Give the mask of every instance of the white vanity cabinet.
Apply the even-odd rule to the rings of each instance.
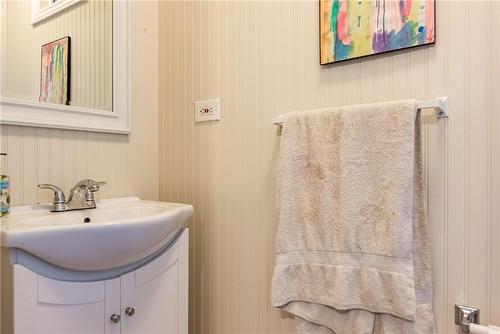
[[[114,334],[120,333],[120,327],[108,320],[114,312],[120,312],[120,278],[105,281],[85,283],[81,282],[66,282],[49,279],[39,275],[20,265],[14,265],[13,271],[14,277],[14,334],[54,334],[58,333],[93,334],[103,333]]]
[[[85,282],[72,282],[50,279],[34,272],[19,264],[13,265],[13,334],[120,334],[188,334],[188,232],[186,228],[172,246],[150,262],[118,277],[101,281]]]

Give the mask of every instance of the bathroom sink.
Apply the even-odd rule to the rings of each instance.
[[[82,271],[96,271],[119,267],[138,261],[154,253],[171,241],[192,215],[193,209],[191,205],[141,200],[135,197],[100,200],[96,208],[56,213],[50,212],[50,204],[14,207],[7,218],[2,218],[1,227],[1,247],[21,249],[56,266],[68,269]]]

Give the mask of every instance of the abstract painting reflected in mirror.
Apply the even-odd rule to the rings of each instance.
[[[320,64],[326,64],[418,46],[435,43],[435,5],[434,0],[320,0]]]
[[[70,50],[70,37],[68,36],[46,44],[42,46],[41,55],[40,92],[39,101],[44,102],[60,104],[67,104],[69,99],[70,67],[69,68]]]

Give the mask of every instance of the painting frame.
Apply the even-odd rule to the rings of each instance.
[[[436,4],[436,0],[428,0],[427,2],[432,3],[432,41],[427,41],[424,43],[395,48],[388,50],[381,51],[350,57],[344,59],[340,59],[328,61],[323,61],[323,30],[322,3],[329,1],[336,1],[334,0],[318,0],[318,16],[319,20],[318,24],[319,32],[318,36],[319,48],[319,59],[320,65],[325,66],[332,65],[345,62],[347,61],[358,60],[368,57],[374,57],[402,51],[419,47],[429,47],[435,44],[437,39],[436,18],[437,7]],[[363,0],[368,2],[379,1],[386,1],[384,0]],[[347,1],[354,1],[352,0],[344,0]],[[360,3],[362,1],[355,1]],[[396,1],[394,0],[388,0],[391,1]]]
[[[41,46],[40,73],[39,101],[56,104],[69,105],[70,101],[71,63],[71,36],[65,36],[58,39],[46,43]],[[63,61],[63,82],[60,87],[63,91],[62,95],[60,99],[54,99],[46,89],[45,85],[47,81],[47,72],[43,73],[46,66],[46,55],[47,51],[52,50],[54,46],[63,44],[64,41],[63,50],[66,46],[66,54],[62,53]]]

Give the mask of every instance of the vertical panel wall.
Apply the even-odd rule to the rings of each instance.
[[[280,138],[276,127],[270,124],[271,117],[288,111],[407,98],[426,99],[444,95],[450,97],[450,119],[437,121],[430,112],[425,112],[423,125],[428,208],[432,233],[435,303],[439,334],[459,333],[453,321],[453,304],[467,303],[481,308],[483,323],[500,324],[500,89],[499,75],[500,42],[495,33],[500,27],[496,19],[500,14],[500,4],[494,1],[437,1],[437,45],[325,66],[319,66],[318,33],[318,1],[212,2],[168,2],[160,3],[160,162],[161,200],[192,203],[195,208],[191,237],[191,333],[294,333],[294,322],[285,314],[270,306],[270,283],[275,254],[274,243],[277,220],[275,204],[275,177]],[[193,101],[221,97],[222,118],[220,122],[197,124],[193,123]]]

